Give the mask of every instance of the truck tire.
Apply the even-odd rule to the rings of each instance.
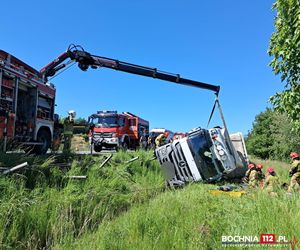
[[[101,152],[102,150],[102,146],[100,145],[94,145],[94,151],[97,152]]]
[[[46,154],[46,153],[50,146],[51,142],[51,137],[50,133],[46,130],[44,129],[40,129],[37,135],[37,142],[40,142],[44,144],[40,145],[36,145],[33,150],[33,153],[38,154]]]
[[[121,148],[122,150],[127,151],[129,147],[129,144],[126,139],[123,143],[122,141]]]

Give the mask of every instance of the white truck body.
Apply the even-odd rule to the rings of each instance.
[[[223,178],[238,178],[242,177],[247,169],[248,162],[248,158],[243,137],[241,133],[232,134],[230,137],[231,141],[226,140],[226,130],[218,127],[207,130],[198,128],[190,132],[187,137],[177,140],[162,146],[156,149],[156,155],[160,162],[162,170],[166,180],[170,186],[182,185],[187,182],[204,181],[210,182],[217,181]]]

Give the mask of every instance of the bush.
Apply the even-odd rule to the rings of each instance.
[[[293,130],[292,125],[285,114],[281,114],[271,109],[267,109],[267,110],[257,115],[253,124],[253,127],[247,138],[246,143],[248,153],[257,157],[264,159],[274,159],[288,161],[289,159],[289,155],[291,151],[300,151],[300,135]]]

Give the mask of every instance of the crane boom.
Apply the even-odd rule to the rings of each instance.
[[[63,62],[68,59],[77,62],[80,69],[86,71],[90,67],[94,69],[102,67],[113,69],[133,74],[142,75],[142,76],[151,77],[183,85],[191,86],[195,87],[209,90],[213,91],[218,95],[220,90],[220,86],[218,86],[189,79],[183,78],[178,74],[174,74],[162,71],[155,68],[147,67],[129,63],[110,58],[94,55],[91,54],[85,51],[79,46],[74,46],[71,48],[69,47],[67,51],[60,55],[60,56],[40,70],[40,72],[46,80],[50,76],[54,76],[58,71],[66,66]]]

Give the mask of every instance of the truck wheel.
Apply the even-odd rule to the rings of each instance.
[[[94,151],[96,152],[100,152],[102,150],[102,146],[96,145],[94,145]]]
[[[126,142],[125,140],[121,145],[121,149],[125,151],[127,151],[129,147],[128,144],[127,140]]]
[[[46,153],[49,148],[51,143],[51,137],[49,132],[43,129],[39,131],[37,135],[37,142],[41,142],[42,144],[43,145],[38,145],[34,147],[33,152],[37,154],[46,154]]]

